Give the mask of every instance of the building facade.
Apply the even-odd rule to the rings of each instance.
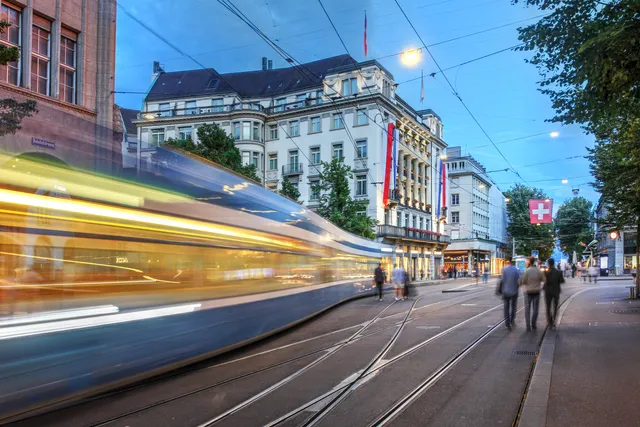
[[[338,157],[353,169],[352,197],[370,201],[365,213],[378,221],[377,239],[396,245],[396,251],[390,255],[391,262],[402,262],[414,277],[433,275],[448,241],[432,208],[437,190],[436,161],[446,147],[441,119],[431,110],[415,111],[395,93],[395,83],[392,74],[376,61],[356,62],[346,54],[288,68],[273,70],[264,58],[262,70],[220,74],[213,69],[167,72],[154,63],[154,79],[136,123],[138,127],[138,163],[152,162],[154,149],[169,138],[191,138],[197,143],[197,129],[204,124],[215,123],[233,137],[245,164],[254,163],[266,187],[276,191],[286,179],[299,189],[301,202],[312,209],[318,204],[319,195],[312,190],[322,168],[321,163]],[[394,169],[395,178],[387,176],[386,171]],[[397,137],[389,142],[389,134]]]
[[[620,229],[610,229],[606,227],[599,228],[596,233],[597,245],[597,254],[594,255],[601,271],[611,275],[616,275],[631,274],[632,270],[638,267],[638,262],[636,250],[636,245],[638,236],[637,229],[631,226],[627,226]],[[606,219],[608,209],[607,205],[600,200],[597,205],[595,210],[596,224]]]
[[[488,271],[492,274],[499,274],[504,265],[504,247],[506,243],[506,212],[505,197],[487,175],[484,167],[471,156],[462,156],[461,147],[448,147],[445,161],[450,189],[449,194],[448,230],[451,236],[451,243],[445,252],[445,268],[469,272],[477,265],[480,271]]]
[[[21,102],[27,99],[35,100],[38,112],[32,117],[23,120],[21,129],[15,134],[2,136],[2,150],[19,155],[35,155],[57,160],[72,166],[109,171],[120,166],[120,135],[115,135],[114,124],[120,119],[114,116],[114,94],[116,3],[109,0],[0,0],[0,19],[10,22],[10,26],[0,37],[0,43],[5,46],[19,48],[19,60],[0,67],[0,97],[16,99]]]

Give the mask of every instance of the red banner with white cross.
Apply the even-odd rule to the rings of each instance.
[[[543,200],[529,200],[529,204],[530,220],[531,224],[537,224],[552,223],[552,213],[553,201],[549,199]]]

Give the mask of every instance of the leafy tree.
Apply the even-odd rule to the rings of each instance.
[[[555,224],[558,238],[562,252],[570,258],[574,250],[580,255],[584,249],[578,242],[588,243],[593,239],[592,216],[591,212],[593,207],[593,203],[582,197],[576,197],[560,205],[555,218]]]
[[[14,134],[21,129],[20,124],[25,117],[30,117],[37,113],[36,102],[32,100],[27,100],[22,103],[10,98],[0,99],[0,137],[9,134]],[[10,47],[0,44],[0,65],[6,65],[11,62],[19,60],[19,49],[15,47]],[[0,21],[0,33],[5,33],[11,24],[5,21]]]
[[[552,224],[544,224],[538,225],[530,223],[530,218],[528,202],[532,199],[544,199],[548,196],[540,189],[534,188],[519,184],[516,185],[503,194],[511,200],[507,203],[507,211],[508,221],[507,231],[515,241],[516,245],[516,253],[522,255],[530,255],[532,250],[538,250],[540,259],[546,259],[550,257],[553,251],[555,245]]]
[[[293,185],[288,179],[283,177],[281,190],[279,190],[279,194],[283,196],[287,197],[299,203],[300,194],[299,190],[295,187]]]
[[[242,158],[239,150],[235,145],[234,139],[225,132],[225,131],[215,124],[206,124],[198,128],[197,134],[200,143],[196,144],[191,138],[183,139],[168,139],[165,144],[191,153],[230,169],[246,177],[255,181],[260,182],[255,166],[251,164],[247,165],[242,165]]]
[[[330,162],[322,162],[322,170],[319,176],[318,184],[314,185],[312,189],[320,194],[319,205],[317,209],[317,213],[337,226],[345,230],[369,239],[375,238],[374,228],[376,224],[376,220],[361,212],[366,212],[369,200],[352,200],[349,181],[353,176],[351,167],[344,164],[339,158],[335,158]]]

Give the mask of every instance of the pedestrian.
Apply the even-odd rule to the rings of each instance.
[[[545,301],[547,320],[547,324],[549,328],[554,328],[557,315],[558,306],[560,293],[561,293],[561,284],[565,282],[563,274],[559,270],[555,269],[555,260],[551,258],[548,261],[549,268],[545,275],[544,291],[545,293]]]
[[[409,276],[403,268],[403,270],[404,274],[402,298],[403,300],[407,300],[409,293],[409,285],[410,283]]]
[[[544,275],[536,265],[536,260],[534,257],[530,257],[528,261],[528,265],[520,280],[520,285],[523,287],[525,300],[525,318],[527,331],[536,330],[537,328],[536,324],[538,315],[540,294],[542,288],[542,284],[545,279]]]
[[[458,271],[455,265],[453,268],[453,276],[454,280],[457,279],[457,275]]]
[[[594,282],[597,283],[599,274],[599,268],[594,264],[589,267],[589,283],[593,277]]]
[[[472,271],[472,275],[475,279],[475,284],[478,285],[479,281],[479,277],[480,277],[478,264],[475,264],[473,269]]]
[[[382,301],[383,286],[385,279],[385,273],[383,270],[382,265],[383,264],[379,263],[377,268],[374,271],[374,281],[376,288],[379,301]]]
[[[505,327],[510,331],[515,325],[515,319],[517,308],[518,291],[519,291],[518,285],[520,276],[520,272],[513,264],[511,257],[506,259],[506,265],[502,271],[502,274],[497,287],[497,294],[502,295],[504,306],[504,313]]]
[[[571,267],[571,273],[572,271],[571,277],[574,278],[575,278],[577,269],[577,267],[575,263],[573,263]]]
[[[489,275],[488,269],[485,267],[483,271],[483,283],[486,284],[488,283],[488,279]]]
[[[392,272],[391,277],[393,284],[395,292],[395,300],[398,301],[404,288],[404,283],[406,274],[403,268],[401,268],[396,264]]]

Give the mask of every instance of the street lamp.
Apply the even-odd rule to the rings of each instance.
[[[417,65],[420,61],[421,54],[423,49],[412,49],[402,52],[401,57],[401,62],[406,66],[411,67]]]
[[[568,179],[562,179],[562,184],[567,184],[568,183]]]
[[[618,237],[618,232],[616,231],[612,231],[609,236],[611,240],[616,240],[619,236]]]
[[[560,135],[558,131],[553,131],[548,135],[552,138],[556,138],[560,136],[558,135]]]
[[[506,203],[508,203],[512,200],[511,199],[507,197],[504,199]]]
[[[147,113],[143,115],[143,118],[147,120],[152,120],[156,118],[155,114],[151,113]]]

